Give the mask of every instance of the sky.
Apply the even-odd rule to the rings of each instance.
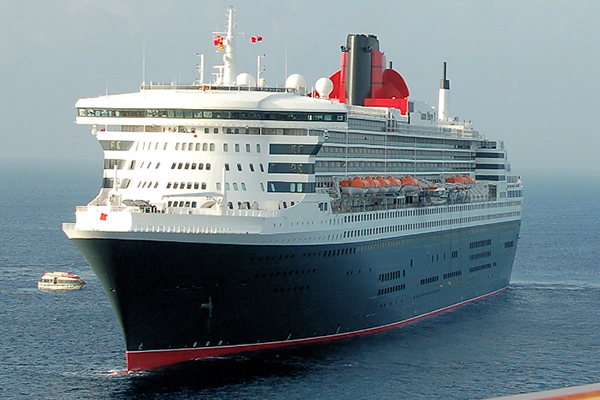
[[[329,76],[340,67],[340,49],[349,33],[376,34],[387,58],[408,83],[412,99],[436,104],[442,64],[446,60],[451,84],[451,111],[462,120],[469,120],[486,137],[504,139],[514,172],[561,173],[600,172],[600,133],[594,121],[600,109],[600,1],[506,0],[484,1],[393,0],[378,1],[338,0],[328,1],[306,0],[225,1],[185,0],[175,1],[157,0],[0,0],[0,160],[97,160],[101,168],[102,153],[88,126],[75,125],[75,103],[79,98],[138,91],[143,78],[145,52],[145,81],[189,83],[197,78],[198,54],[206,54],[206,76],[219,61],[212,42],[213,32],[224,28],[227,5],[235,6],[238,33],[239,71],[256,75],[256,54],[263,54],[264,75],[269,85],[284,85],[286,73],[301,73],[310,85],[323,76]],[[263,36],[261,44],[250,44],[251,35]]]

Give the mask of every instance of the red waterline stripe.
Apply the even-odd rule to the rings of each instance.
[[[412,323],[437,314],[442,313],[466,304],[495,295],[507,289],[506,287],[496,291],[421,315],[387,325],[350,332],[303,339],[292,339],[283,341],[227,346],[212,347],[138,351],[126,351],[127,369],[131,371],[158,369],[168,365],[192,360],[240,353],[257,351],[306,344],[312,344],[343,339],[375,333]]]

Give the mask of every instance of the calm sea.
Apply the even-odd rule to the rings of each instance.
[[[522,229],[510,288],[501,294],[393,331],[346,341],[247,358],[223,359],[199,362],[185,371],[125,374],[124,346],[119,328],[104,293],[90,268],[61,231],[61,221],[73,221],[75,206],[85,204],[96,194],[101,180],[101,163],[20,163],[13,165],[3,161],[0,165],[0,398],[97,399],[359,399],[476,399],[600,382],[600,193],[599,176],[527,176]],[[69,270],[81,275],[88,284],[84,290],[68,293],[42,293],[36,289],[36,281],[47,270]]]

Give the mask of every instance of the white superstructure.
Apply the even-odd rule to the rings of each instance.
[[[101,192],[88,206],[78,208],[76,225],[65,226],[76,235],[88,235],[87,231],[127,232],[260,233],[268,236],[251,242],[272,242],[270,235],[290,234],[284,241],[345,241],[364,234],[347,228],[349,222],[415,216],[376,225],[368,233],[394,235],[396,230],[451,229],[481,221],[490,208],[503,210],[490,218],[510,219],[520,218],[520,180],[507,175],[510,171],[503,142],[486,140],[468,123],[449,117],[449,86],[445,67],[440,90],[438,110],[424,103],[409,101],[406,113],[399,108],[347,105],[331,94],[334,86],[329,78],[320,78],[317,92],[306,93],[306,81],[299,75],[291,76],[283,89],[252,86],[247,76],[235,87],[235,43],[233,11],[229,9],[227,36],[218,40],[224,51],[224,63],[214,85],[143,85],[139,92],[82,99],[77,102],[77,124],[88,124],[104,150],[104,176]],[[364,195],[346,195],[340,188],[340,182],[366,178],[373,184]],[[408,175],[420,179],[420,186],[410,193],[399,184],[386,183]],[[449,184],[444,181],[459,174],[478,182],[470,186]],[[420,207],[444,206],[431,213]],[[356,217],[370,212],[376,217]],[[382,188],[372,182],[377,176]]]

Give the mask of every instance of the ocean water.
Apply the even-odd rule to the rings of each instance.
[[[200,361],[183,370],[154,373],[122,373],[126,366],[123,343],[119,327],[101,287],[90,268],[60,230],[62,221],[73,221],[75,206],[86,204],[97,192],[101,178],[101,163],[69,163],[45,162],[12,164],[0,162],[0,398],[101,399],[477,399],[600,382],[600,185],[595,184],[600,176],[525,176],[526,194],[521,234],[510,287],[499,295],[387,332],[345,341],[245,357]],[[36,282],[45,271],[66,269],[81,275],[88,284],[84,290],[67,293],[45,293],[37,290]]]

